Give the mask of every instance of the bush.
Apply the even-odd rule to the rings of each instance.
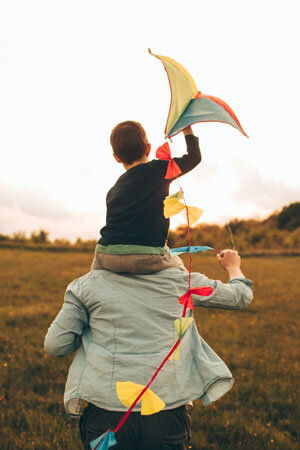
[[[32,232],[30,238],[30,240],[34,243],[47,243],[49,242],[48,238],[49,234],[50,233],[46,231],[41,229],[39,232]]]
[[[281,212],[278,215],[278,227],[281,229],[286,229],[292,231],[299,227],[300,227],[300,202],[297,202],[283,208]]]

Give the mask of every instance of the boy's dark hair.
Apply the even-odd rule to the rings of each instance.
[[[144,156],[148,143],[147,137],[145,131],[140,123],[133,121],[126,121],[121,123],[120,123],[114,127],[111,133],[110,140],[111,145],[116,156],[125,164],[129,165],[136,161],[140,160]]]

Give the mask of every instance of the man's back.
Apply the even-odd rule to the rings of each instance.
[[[75,350],[79,344],[75,339],[72,343],[71,336],[82,336],[82,343],[71,366],[65,392],[65,403],[68,411],[74,414],[77,406],[76,399],[82,398],[104,409],[122,411],[126,409],[120,402],[116,393],[116,381],[129,381],[145,385],[150,379],[177,339],[174,320],[182,316],[182,308],[177,299],[186,292],[188,285],[188,274],[175,268],[148,275],[122,275],[103,270],[93,271],[74,281],[67,288],[64,307],[50,328],[46,340],[46,350],[54,356],[61,356]],[[179,361],[168,361],[152,385],[152,389],[166,404],[166,409],[174,408],[200,396],[205,403],[215,400],[229,390],[233,382],[231,374],[227,367],[199,335],[194,322],[182,338]],[[211,280],[200,274],[192,274],[192,286],[210,286],[214,288],[214,293],[208,297],[193,296],[195,306],[218,307],[237,309],[244,307],[253,298],[248,279],[236,279],[227,284]],[[139,405],[134,410],[139,411]]]

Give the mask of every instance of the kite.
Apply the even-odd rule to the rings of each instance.
[[[161,61],[167,73],[171,91],[171,101],[165,131],[166,139],[176,135],[184,129],[193,124],[201,122],[219,122],[229,124],[241,132],[244,136],[248,137],[241,125],[237,117],[229,105],[222,100],[214,96],[204,94],[199,91],[192,77],[184,67],[176,61],[166,56],[153,54],[149,48],[149,53]]]
[[[184,209],[186,209],[188,215],[190,225],[197,222],[204,211],[198,208],[199,207],[187,206],[178,200],[184,198],[182,191],[178,191],[178,192],[172,195],[167,196],[164,201],[164,214],[165,218],[170,218],[170,217],[179,213]]]
[[[204,287],[191,287],[191,277],[192,253],[214,250],[207,246],[192,246],[190,225],[196,222],[204,211],[198,208],[187,206],[182,188],[179,184],[180,191],[172,195],[167,196],[164,201],[164,216],[168,218],[186,209],[188,236],[189,246],[167,249],[171,255],[178,255],[187,252],[189,256],[188,289],[178,300],[179,304],[183,305],[182,317],[173,321],[178,338],[146,386],[129,381],[120,381],[115,384],[118,397],[121,403],[129,408],[117,425],[113,430],[109,429],[90,443],[91,450],[107,450],[117,444],[115,435],[124,424],[135,406],[141,401],[141,415],[148,415],[154,414],[165,408],[165,404],[149,387],[168,360],[178,361],[180,356],[180,344],[183,336],[193,322],[193,317],[186,317],[187,308],[194,310],[192,295],[208,296],[213,293],[213,288],[208,286]],[[247,136],[231,108],[223,101],[216,97],[205,95],[199,92],[193,79],[183,66],[168,57],[152,54],[149,48],[150,54],[160,59],[166,69],[170,84],[171,92],[171,103],[165,131],[166,138],[170,138],[192,124],[199,122],[216,121],[229,124],[239,130],[243,135]],[[168,161],[165,179],[177,179],[182,171],[172,158],[169,145],[166,141],[157,151],[156,156],[160,159]]]

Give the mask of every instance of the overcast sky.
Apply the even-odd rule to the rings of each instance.
[[[105,222],[105,195],[123,171],[112,157],[108,138],[112,127],[122,120],[137,120],[144,125],[155,155],[155,149],[164,142],[164,130],[170,102],[170,92],[166,74],[161,63],[146,52],[149,46],[154,53],[170,56],[186,67],[192,75],[200,91],[222,98],[232,107],[250,138],[246,138],[230,126],[216,123],[196,124],[193,129],[200,139],[203,162],[190,174],[181,179],[188,203],[205,210],[201,221],[223,223],[234,217],[264,217],[283,206],[300,199],[299,155],[300,5],[299,0],[259,1],[205,0],[125,1],[12,0],[0,3],[0,234],[22,230],[29,232],[43,228],[50,232],[50,237],[97,238],[99,229]],[[184,139],[180,135],[174,138],[173,155],[177,156],[185,151]],[[171,221],[173,227],[185,221],[182,215]],[[179,190],[174,182],[172,192]]]

